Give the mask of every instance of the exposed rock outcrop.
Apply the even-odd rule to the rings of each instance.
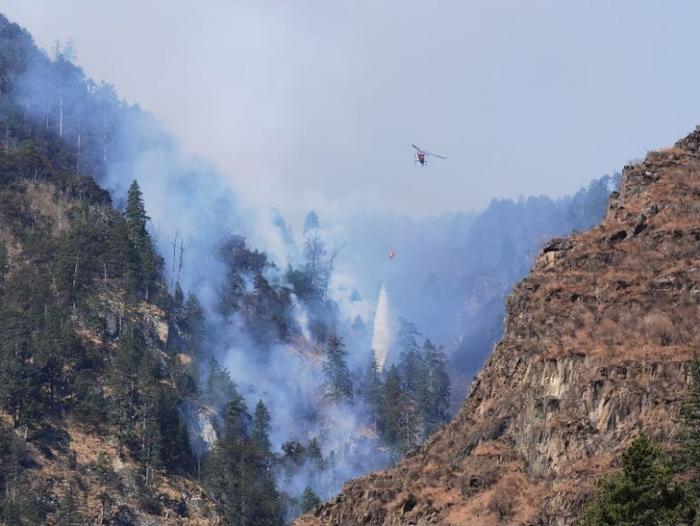
[[[297,525],[486,525],[505,524],[572,525],[598,477],[610,469],[619,453],[642,428],[665,444],[672,439],[676,414],[688,382],[688,361],[700,347],[700,196],[700,128],[671,148],[650,153],[644,161],[624,169],[620,192],[612,195],[607,216],[598,228],[547,243],[529,276],[516,287],[508,301],[504,336],[472,386],[467,400],[455,420],[393,469],[348,482],[336,500],[324,504],[297,521]]]

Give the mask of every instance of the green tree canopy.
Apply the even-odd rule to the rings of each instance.
[[[691,524],[694,516],[690,498],[684,487],[672,480],[672,473],[661,450],[646,434],[642,434],[632,442],[630,446],[622,455],[622,470],[607,476],[600,480],[598,494],[585,510],[579,526],[675,526]]]
[[[321,504],[321,500],[311,487],[306,487],[301,497],[300,505],[302,514],[308,513],[314,509],[317,505]]]

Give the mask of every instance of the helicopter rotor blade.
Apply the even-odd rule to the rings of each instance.
[[[424,153],[427,155],[443,159],[447,159],[446,157],[433,153],[425,151]]]
[[[414,144],[411,144],[411,146],[415,149],[420,152],[422,151],[421,148],[420,148]]]

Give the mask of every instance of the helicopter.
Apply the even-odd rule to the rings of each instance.
[[[427,151],[422,149],[414,144],[410,144],[416,151],[416,158],[414,163],[419,163],[423,166],[427,166],[427,157],[429,156],[436,157],[442,159],[446,159],[446,157],[433,153]]]

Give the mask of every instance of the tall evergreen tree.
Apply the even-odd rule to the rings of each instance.
[[[208,372],[202,390],[202,396],[205,401],[219,410],[223,410],[231,400],[235,400],[239,395],[227,369],[221,366],[217,360],[213,357],[208,360]]]
[[[426,378],[421,396],[420,404],[424,428],[425,439],[449,420],[450,388],[450,382],[447,370],[447,361],[445,355],[427,339],[423,349],[423,360],[426,371]]]
[[[311,463],[314,468],[318,470],[323,470],[327,468],[327,464],[324,458],[319,440],[315,437],[313,437],[306,449],[306,457]]]
[[[129,187],[127,197],[127,201],[124,213],[127,222],[129,237],[136,247],[141,249],[146,242],[147,232],[146,228],[149,218],[146,212],[142,193],[138,183],[135,179]]]
[[[247,432],[250,418],[241,397],[237,394],[228,404],[224,425],[224,436],[214,446],[205,463],[207,485],[217,504],[222,517],[222,524],[229,526],[282,526],[282,516],[279,496],[276,489],[270,461],[271,453],[264,450],[269,448],[269,414],[263,404],[258,404],[252,424],[251,436]]]
[[[272,460],[272,455],[271,444],[269,438],[269,432],[271,416],[266,406],[262,400],[259,400],[256,406],[252,420],[251,437],[251,441],[253,445],[264,459],[266,464]]]
[[[415,406],[404,386],[397,365],[392,365],[386,375],[383,388],[379,430],[383,440],[397,452],[403,454],[416,446],[418,439],[419,421]]]
[[[250,440],[250,450],[244,461],[244,474],[246,497],[248,502],[249,524],[254,525],[258,524],[271,526],[282,523],[282,514],[280,498],[275,485],[274,475],[272,468],[274,460],[269,439],[270,414],[263,402],[259,401],[254,412]]]
[[[336,334],[332,334],[329,339],[326,348],[326,356],[324,364],[324,371],[326,378],[326,396],[335,402],[353,399],[353,388],[352,381],[349,369],[347,365],[347,352],[341,338]]]
[[[184,322],[187,336],[186,345],[186,350],[191,356],[198,357],[201,355],[202,347],[204,343],[205,329],[205,318],[204,311],[198,299],[195,295],[190,293],[187,298],[184,304]]]
[[[227,404],[224,421],[224,434],[217,442],[205,460],[205,476],[206,484],[212,496],[216,502],[222,519],[222,524],[226,526],[247,526],[245,519],[245,504],[241,477],[245,452],[247,412],[241,397],[236,396]]]
[[[376,424],[381,409],[382,391],[382,380],[374,349],[372,349],[370,361],[365,370],[362,380],[362,395],[369,408],[373,422]]]
[[[147,229],[147,223],[150,219],[146,212],[142,193],[136,180],[134,180],[129,188],[124,216],[126,220],[129,240],[133,243],[138,256],[140,275],[139,282],[147,301],[149,299],[159,278],[162,265],[162,258],[156,253]]]

